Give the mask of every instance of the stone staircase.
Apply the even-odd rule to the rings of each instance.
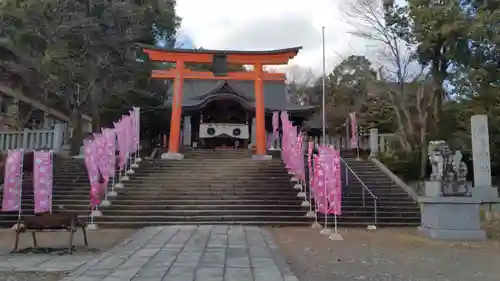
[[[214,224],[291,225],[308,223],[309,219],[304,216],[307,211],[300,206],[301,200],[296,197],[297,192],[291,187],[290,178],[278,158],[270,161],[256,161],[251,159],[251,152],[246,150],[194,150],[185,153],[185,159],[181,161],[168,161],[162,160],[144,161],[137,172],[119,193],[118,198],[112,201],[112,206],[103,210],[104,216],[96,220],[100,226],[117,227],[140,227],[154,225],[179,224]]]
[[[77,159],[57,157],[55,161],[54,174],[53,179],[54,183],[53,198],[53,211],[56,212],[66,211],[75,213],[86,219],[90,213],[89,198],[89,183],[87,174],[82,160]],[[33,177],[31,172],[24,172],[23,179],[22,216],[33,215],[34,206],[33,183]],[[0,212],[0,227],[10,227],[16,223],[19,212]],[[0,201],[4,193],[0,192]]]
[[[311,223],[311,219],[304,216],[308,209],[300,206],[301,200],[296,197],[298,191],[294,189],[277,153],[272,161],[259,161],[251,160],[251,152],[244,150],[195,150],[186,152],[184,161],[168,161],[160,160],[142,161],[141,166],[126,184],[124,189],[118,189],[119,196],[112,201],[112,206],[102,210],[104,217],[95,218],[100,227],[131,227],[135,228],[152,225],[181,224],[244,224],[267,225],[303,225]],[[343,171],[343,186],[342,215],[338,218],[339,226],[364,226],[375,223],[374,209],[374,200],[365,189],[363,205],[363,182],[377,197],[377,222],[379,226],[417,226],[420,222],[419,207],[407,193],[397,186],[374,166],[370,160],[356,160],[356,155],[349,151],[343,151],[343,157],[354,173]],[[90,212],[89,201],[89,184],[83,160],[58,158],[55,166],[54,181],[53,209],[56,213],[62,210],[76,213],[87,220]],[[32,175],[26,172],[23,187],[23,215],[30,215],[33,211]],[[0,213],[0,227],[10,227],[17,221],[17,212]],[[319,214],[319,220],[323,222],[323,217]]]
[[[374,200],[368,191],[363,187],[363,183],[377,198],[377,221],[379,226],[416,226],[420,225],[420,210],[419,206],[407,192],[393,183],[391,179],[380,171],[368,158],[357,159],[355,151],[349,150],[343,150],[342,156],[346,163],[348,168],[343,164],[343,175],[342,179],[344,184],[343,189],[343,207],[346,211],[351,209],[351,203],[353,209],[357,207],[357,211],[352,211],[357,213],[357,220],[374,221]],[[365,189],[364,195],[365,203],[363,207],[363,189]],[[350,218],[349,222],[354,222]]]

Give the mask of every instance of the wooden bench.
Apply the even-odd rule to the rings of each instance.
[[[19,241],[21,233],[31,232],[33,240],[33,247],[38,247],[36,236],[36,232],[69,232],[69,236],[68,253],[71,254],[73,247],[73,235],[80,227],[83,233],[85,246],[88,248],[88,243],[86,229],[86,223],[79,219],[77,215],[69,213],[55,214],[50,214],[46,213],[38,215],[25,217],[18,221],[16,229],[16,238],[13,252],[18,251]]]

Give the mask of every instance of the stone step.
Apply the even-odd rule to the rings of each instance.
[[[134,216],[110,216],[104,215],[101,217],[96,217],[95,219],[97,223],[106,222],[139,222],[144,221],[146,217],[149,223],[150,222],[176,223],[181,221],[186,222],[188,221],[194,223],[205,221],[243,222],[246,221],[294,221],[311,222],[313,219],[306,217],[304,214],[299,216],[267,215],[257,216],[259,215],[205,215],[195,216],[197,215],[189,216],[190,215],[182,216],[142,216],[138,215]],[[374,221],[374,216],[339,216],[336,221],[340,222],[345,221],[361,223],[369,223]],[[413,223],[420,222],[420,215],[418,218],[396,217],[388,217],[380,216],[376,219],[379,221],[389,220],[390,221],[411,222]],[[321,221],[322,217],[318,217],[318,220]]]
[[[182,194],[136,194],[132,195],[123,193],[119,193],[118,197],[114,198],[110,198],[110,200],[123,202],[146,201],[155,201],[150,204],[154,204],[157,202],[183,201],[196,202],[219,202],[238,202],[243,203],[259,201],[270,202],[279,202],[283,201],[288,202],[294,201],[301,202],[302,199],[297,198],[295,193],[289,196],[263,195],[241,196],[229,194],[215,195],[198,195],[194,194],[190,195]],[[54,204],[61,201],[65,201],[84,202],[89,199],[89,194],[64,194],[66,195],[55,194],[52,200]],[[402,200],[407,198],[398,198],[382,197],[376,200],[379,205],[410,205],[417,206],[417,204],[410,199]],[[341,199],[344,204],[349,203],[357,203],[362,204],[362,196],[345,196]],[[23,203],[28,203],[33,202],[34,195],[30,194],[23,197]],[[371,204],[375,201],[373,198],[365,197],[365,204]]]
[[[148,204],[125,204],[120,201],[111,201],[113,206],[106,208],[101,208],[106,211],[110,210],[112,211],[117,209],[131,211],[158,211],[179,210],[214,211],[221,210],[225,212],[228,212],[232,210],[248,210],[246,211],[257,210],[308,210],[308,207],[297,208],[301,202],[293,202],[287,205],[277,202],[273,204],[266,203],[266,204],[258,202],[253,204],[224,204],[202,205],[191,204],[185,205],[167,205],[158,204],[154,205]],[[413,212],[420,209],[414,206],[413,206],[378,206],[381,212],[386,212],[393,211],[397,209],[403,213],[408,212]],[[367,205],[364,207],[348,205],[343,205],[341,209],[345,212],[371,212],[375,209],[373,205]],[[63,208],[67,211],[78,210],[89,210],[90,208],[88,203],[76,202]],[[24,212],[29,213],[33,211],[32,209],[23,209]],[[58,210],[57,205],[52,208]]]
[[[237,221],[233,222],[221,221],[197,221],[195,225],[225,225],[229,224],[236,225],[245,225],[268,226],[277,226],[281,227],[307,225],[311,225],[312,221],[290,221],[286,220],[282,221],[273,221],[269,220],[263,221],[255,220],[257,221]],[[147,221],[135,221],[123,222],[103,221],[99,221],[99,228],[141,228],[151,226],[176,225],[192,225],[194,222],[186,221],[187,222],[182,221],[170,222],[166,221],[162,222],[155,221],[151,222]],[[377,224],[380,227],[414,227],[419,226],[420,222],[385,221],[383,220]],[[339,227],[365,227],[369,222],[359,222],[341,221],[337,223]],[[6,227],[10,228],[15,222],[10,221],[0,220],[0,226]],[[329,221],[329,226],[333,226],[333,221]]]

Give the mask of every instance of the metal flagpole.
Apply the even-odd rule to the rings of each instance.
[[[318,218],[318,206],[319,202],[318,201],[317,203],[315,199],[314,206],[314,222],[312,226],[312,228],[313,228],[321,229],[322,227],[320,223],[319,225]],[[315,162],[314,157],[311,161],[312,169],[313,174],[314,174],[315,168]],[[312,191],[311,193],[312,188],[312,184],[310,184],[311,199],[312,197]],[[315,180],[313,177],[313,181]],[[312,198],[311,201],[312,203]],[[312,212],[312,207],[311,210]]]
[[[328,204],[327,191],[326,172],[327,171],[323,170],[323,175],[324,191],[324,195],[323,193],[324,199],[324,210],[323,208],[324,214],[324,227],[320,232],[321,234],[326,235],[331,235],[331,231],[328,228]]]
[[[323,138],[322,143],[324,146],[326,142],[326,80],[325,82],[326,76],[326,65],[325,44],[325,28],[323,25],[322,30],[322,140]]]
[[[323,25],[322,30],[322,144],[325,145],[326,143],[326,80],[326,71],[325,38],[325,28]],[[324,209],[325,207],[324,222],[324,228],[321,232],[321,234],[330,235],[330,232],[328,228],[328,215],[326,211],[327,203],[325,199],[325,204]],[[325,186],[324,195],[326,199],[326,184]]]
[[[334,197],[333,203],[334,209],[334,233],[331,234],[329,238],[331,240],[343,240],[343,237],[339,234],[338,229],[338,216],[336,210],[337,208],[336,203],[337,205],[337,201]],[[336,167],[335,162],[335,155],[333,159],[332,158],[333,163],[333,167]],[[335,192],[335,196],[336,197],[338,196],[337,192],[336,194]],[[333,149],[334,149],[331,145],[330,147]],[[336,185],[337,185],[336,181],[335,184]],[[341,170],[337,171],[340,172],[340,171]]]

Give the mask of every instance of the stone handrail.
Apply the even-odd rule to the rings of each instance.
[[[409,186],[405,183],[396,175],[388,168],[381,162],[378,159],[374,158],[370,158],[373,164],[382,172],[390,178],[393,182],[404,190],[417,202],[419,201],[419,198],[416,192]]]

